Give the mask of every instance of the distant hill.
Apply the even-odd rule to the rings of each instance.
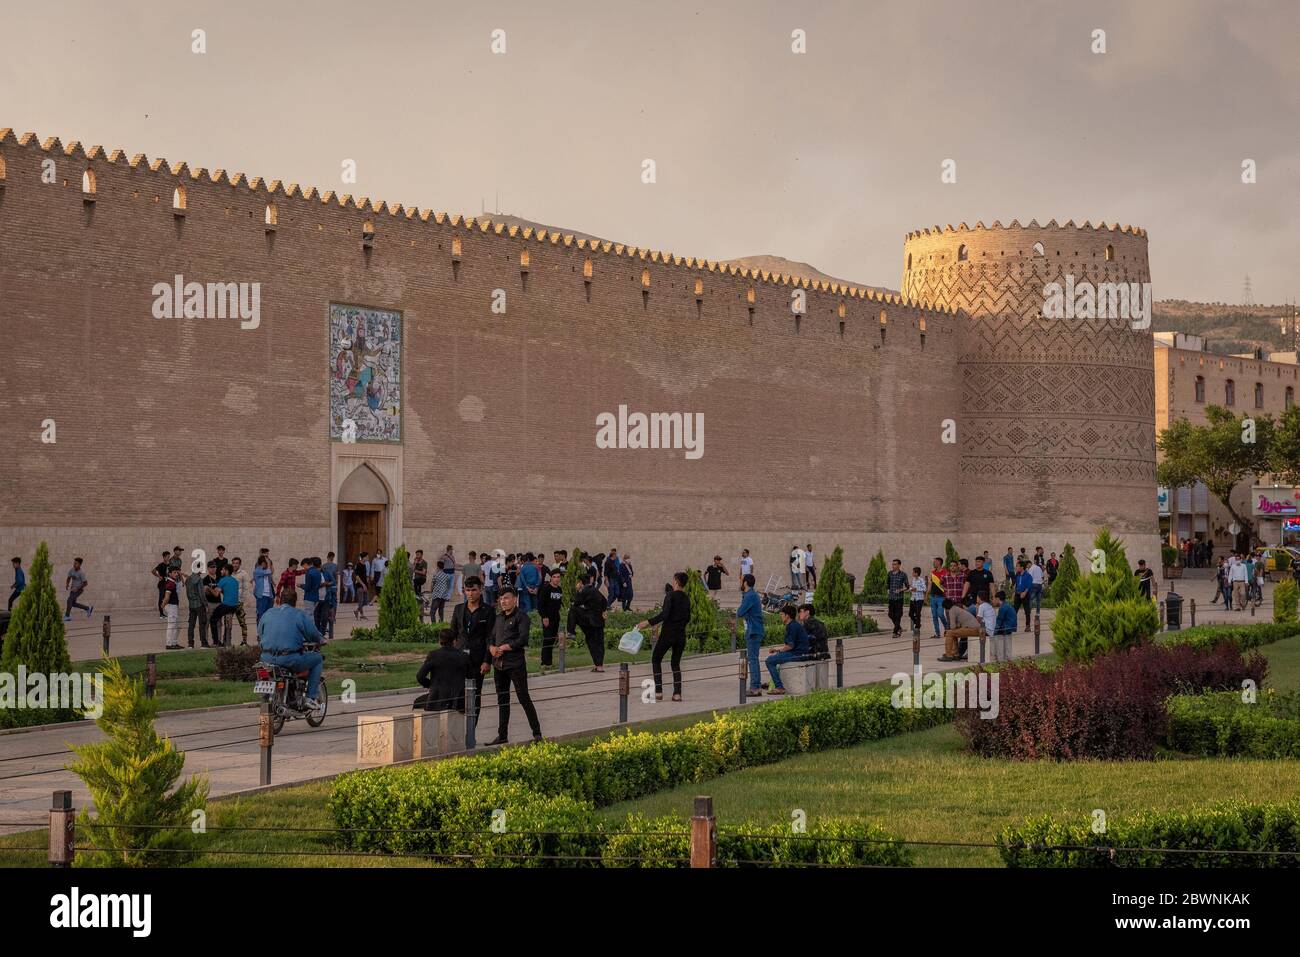
[[[1180,332],[1205,337],[1209,351],[1222,354],[1243,353],[1262,347],[1266,352],[1289,351],[1292,347],[1290,335],[1283,337],[1281,318],[1291,315],[1292,307],[1283,305],[1249,307],[1219,303],[1199,303],[1180,300],[1156,300],[1152,310],[1152,330]]]
[[[834,283],[891,294],[896,294],[896,290],[859,281],[848,280],[827,275],[808,263],[793,261],[775,255],[755,255],[724,260],[726,263],[752,269]]]

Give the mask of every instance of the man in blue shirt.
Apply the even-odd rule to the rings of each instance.
[[[24,590],[26,585],[25,574],[21,566],[21,557],[13,557],[12,562],[14,569],[14,578],[13,589],[8,601],[8,610],[11,610],[14,603]]]
[[[991,601],[996,613],[994,633],[992,640],[992,661],[1010,660],[1012,640],[1017,629],[1018,619],[1014,607],[1005,600],[1005,592],[998,591]]]
[[[295,607],[296,595],[294,591],[284,590],[273,608],[266,612],[257,626],[263,661],[296,671],[309,671],[307,697],[304,707],[311,712],[321,707],[318,698],[324,657],[318,652],[303,652],[304,642],[321,642],[322,636],[309,617]]]
[[[321,600],[316,609],[315,622],[318,630],[329,640],[333,640],[338,598],[337,580],[338,576],[334,553],[330,552],[327,556],[327,562],[319,567],[322,575]]]
[[[801,623],[797,621],[797,613],[792,605],[784,605],[780,612],[785,628],[785,644],[770,651],[766,663],[767,668],[771,676],[773,686],[768,694],[779,695],[786,693],[781,681],[779,671],[780,665],[788,661],[795,661],[807,658],[812,647],[809,636]]]
[[[303,562],[308,566],[304,579],[304,598],[302,612],[315,621],[315,610],[320,598],[320,589],[323,582],[320,559],[316,557],[307,559]]]
[[[1009,546],[1002,560],[1005,571],[1005,578],[1007,582],[1013,582],[1015,578],[1015,562],[1013,548]]]
[[[737,612],[737,618],[743,621],[748,663],[748,697],[761,697],[759,652],[765,633],[765,629],[761,601],[755,588],[755,577],[751,574],[747,574],[742,577],[741,589],[742,595]]]
[[[518,581],[518,592],[519,606],[525,615],[530,614],[536,607],[538,593],[541,583],[541,573],[536,564],[536,555],[527,552],[520,567]],[[447,569],[448,573],[454,578],[455,571],[454,566]]]
[[[1015,583],[1016,599],[1018,605],[1024,609],[1026,620],[1026,633],[1031,631],[1032,604],[1034,585],[1033,577],[1030,571],[1030,564],[1028,560],[1020,560],[1020,573]]]
[[[221,602],[210,615],[209,628],[215,646],[229,646],[230,636],[228,631],[223,635],[218,629],[218,625],[224,617],[235,614],[239,601],[239,581],[233,576],[231,567],[228,563],[219,570],[220,577],[214,587],[220,590]]]

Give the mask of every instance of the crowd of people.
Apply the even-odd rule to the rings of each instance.
[[[1263,586],[1267,573],[1265,561],[1261,554],[1252,553],[1234,553],[1219,558],[1215,576],[1217,589],[1211,604],[1218,604],[1221,600],[1226,610],[1245,611],[1252,602],[1257,606],[1263,601]]]

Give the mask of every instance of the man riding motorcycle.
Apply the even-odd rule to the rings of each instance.
[[[262,661],[298,672],[305,670],[309,671],[307,699],[304,703],[306,710],[315,711],[321,706],[318,697],[323,667],[323,657],[319,652],[302,650],[305,642],[322,642],[322,636],[309,616],[296,608],[296,592],[291,589],[282,589],[274,607],[264,613],[257,625]]]

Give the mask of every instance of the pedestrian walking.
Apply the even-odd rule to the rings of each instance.
[[[611,608],[620,599],[621,563],[617,548],[611,548],[609,553],[603,562],[602,569],[606,584],[608,604]]]
[[[534,741],[542,741],[542,731],[536,710],[529,694],[525,650],[529,641],[530,619],[519,606],[516,591],[512,588],[502,588],[498,596],[499,608],[487,650],[492,664],[499,714],[498,735],[489,745],[507,744],[510,709],[510,690],[512,686],[528,721]]]
[[[445,605],[452,597],[452,578],[454,574],[454,566],[450,568],[446,566],[445,561],[440,559],[430,592],[430,606],[429,621],[445,621]]]
[[[263,555],[258,558],[253,574],[253,591],[255,603],[255,624],[261,621],[262,616],[274,606],[275,590],[272,575],[271,563],[268,556]],[[191,623],[190,645],[193,646],[193,628]],[[206,622],[204,624],[206,632]]]
[[[364,610],[370,599],[370,581],[367,569],[366,552],[361,552],[353,569],[352,577],[356,603],[354,610],[354,617],[359,620],[366,620]]]
[[[944,581],[945,571],[942,558],[936,557],[932,559],[932,568],[928,579],[930,607],[935,640],[941,639],[945,626],[943,603],[945,596]]]
[[[238,583],[238,598],[234,613],[237,622],[241,630],[241,645],[247,646],[248,642],[248,628],[246,620],[246,603],[253,602],[253,592],[252,577],[249,572],[242,567],[242,559],[237,556],[231,560],[229,571]]]
[[[607,619],[608,600],[596,584],[594,574],[585,571],[580,577],[580,587],[570,606],[566,627],[569,634],[576,634],[576,629],[580,626],[593,663],[592,672],[603,672],[605,648],[605,623]]]
[[[918,637],[921,629],[921,618],[926,598],[927,585],[920,566],[914,566],[909,584],[910,590],[909,615],[912,626],[912,634]]]
[[[210,616],[209,625],[211,633],[214,637],[221,633],[222,637],[218,644],[227,647],[231,644],[231,623],[229,619],[234,617],[239,603],[239,582],[233,577],[231,564],[227,562],[214,587],[209,590],[210,595],[214,592],[220,596],[219,604]],[[224,620],[224,630],[219,632],[218,627]]]
[[[741,585],[741,593],[745,590],[743,584],[744,576],[754,574],[754,562],[749,549],[743,548],[739,560],[739,570]]]
[[[902,560],[895,558],[891,563],[891,568],[887,575],[887,586],[888,616],[894,625],[892,634],[895,639],[900,636],[904,602],[910,583],[906,574],[902,569]]]
[[[163,550],[160,562],[152,569],[151,573],[156,580],[157,602],[157,608],[160,620],[165,620],[164,604],[166,588],[169,572],[169,563],[172,552]],[[12,606],[13,597],[10,602]]]
[[[673,701],[682,701],[682,676],[680,665],[686,642],[686,628],[690,618],[689,600],[684,591],[689,579],[686,573],[678,572],[673,575],[672,591],[667,594],[662,608],[658,614],[640,623],[638,627],[642,629],[662,623],[658,639],[652,653],[652,669],[654,680],[656,700],[663,700],[662,662],[665,655],[671,652],[671,667],[674,684]]]
[[[557,642],[561,624],[560,619],[563,601],[562,575],[559,567],[550,569],[547,580],[541,587],[538,594],[538,611],[542,625],[542,644],[540,663],[543,671],[552,667],[553,657],[553,650]]]
[[[7,610],[11,611],[14,603],[26,588],[26,578],[25,573],[21,566],[21,558],[16,556],[11,559],[14,572],[14,579],[10,596],[8,601]]]
[[[716,604],[721,589],[723,576],[729,576],[729,572],[726,568],[720,555],[714,555],[712,563],[705,569],[704,578],[710,597]]]
[[[321,599],[316,608],[316,627],[325,640],[333,640],[339,593],[338,584],[338,567],[332,551],[327,556],[328,561],[320,566],[323,579],[320,593]]]
[[[634,595],[633,581],[634,573],[630,554],[625,553],[620,557],[619,578],[619,600],[623,611],[629,611]]]
[[[1026,623],[1025,628],[1026,633],[1031,631],[1032,602],[1033,592],[1033,579],[1030,569],[1030,562],[1026,559],[1021,559],[1018,564],[1019,572],[1015,586],[1016,608],[1024,610]]]
[[[483,600],[484,587],[482,581],[473,575],[464,580],[465,600],[457,605],[453,611],[450,630],[456,647],[466,653],[469,657],[476,686],[476,700],[481,702],[484,679],[489,667],[488,645],[495,625],[496,610]]]
[[[807,587],[810,590],[816,587],[817,580],[815,562],[812,544],[808,543],[805,547],[804,553],[805,571],[805,579]]]
[[[69,621],[71,617],[71,612],[74,607],[85,611],[88,620],[93,614],[93,606],[82,605],[79,600],[88,585],[88,579],[83,569],[83,558],[77,557],[67,575],[65,583],[67,594],[65,609],[64,621]]]

